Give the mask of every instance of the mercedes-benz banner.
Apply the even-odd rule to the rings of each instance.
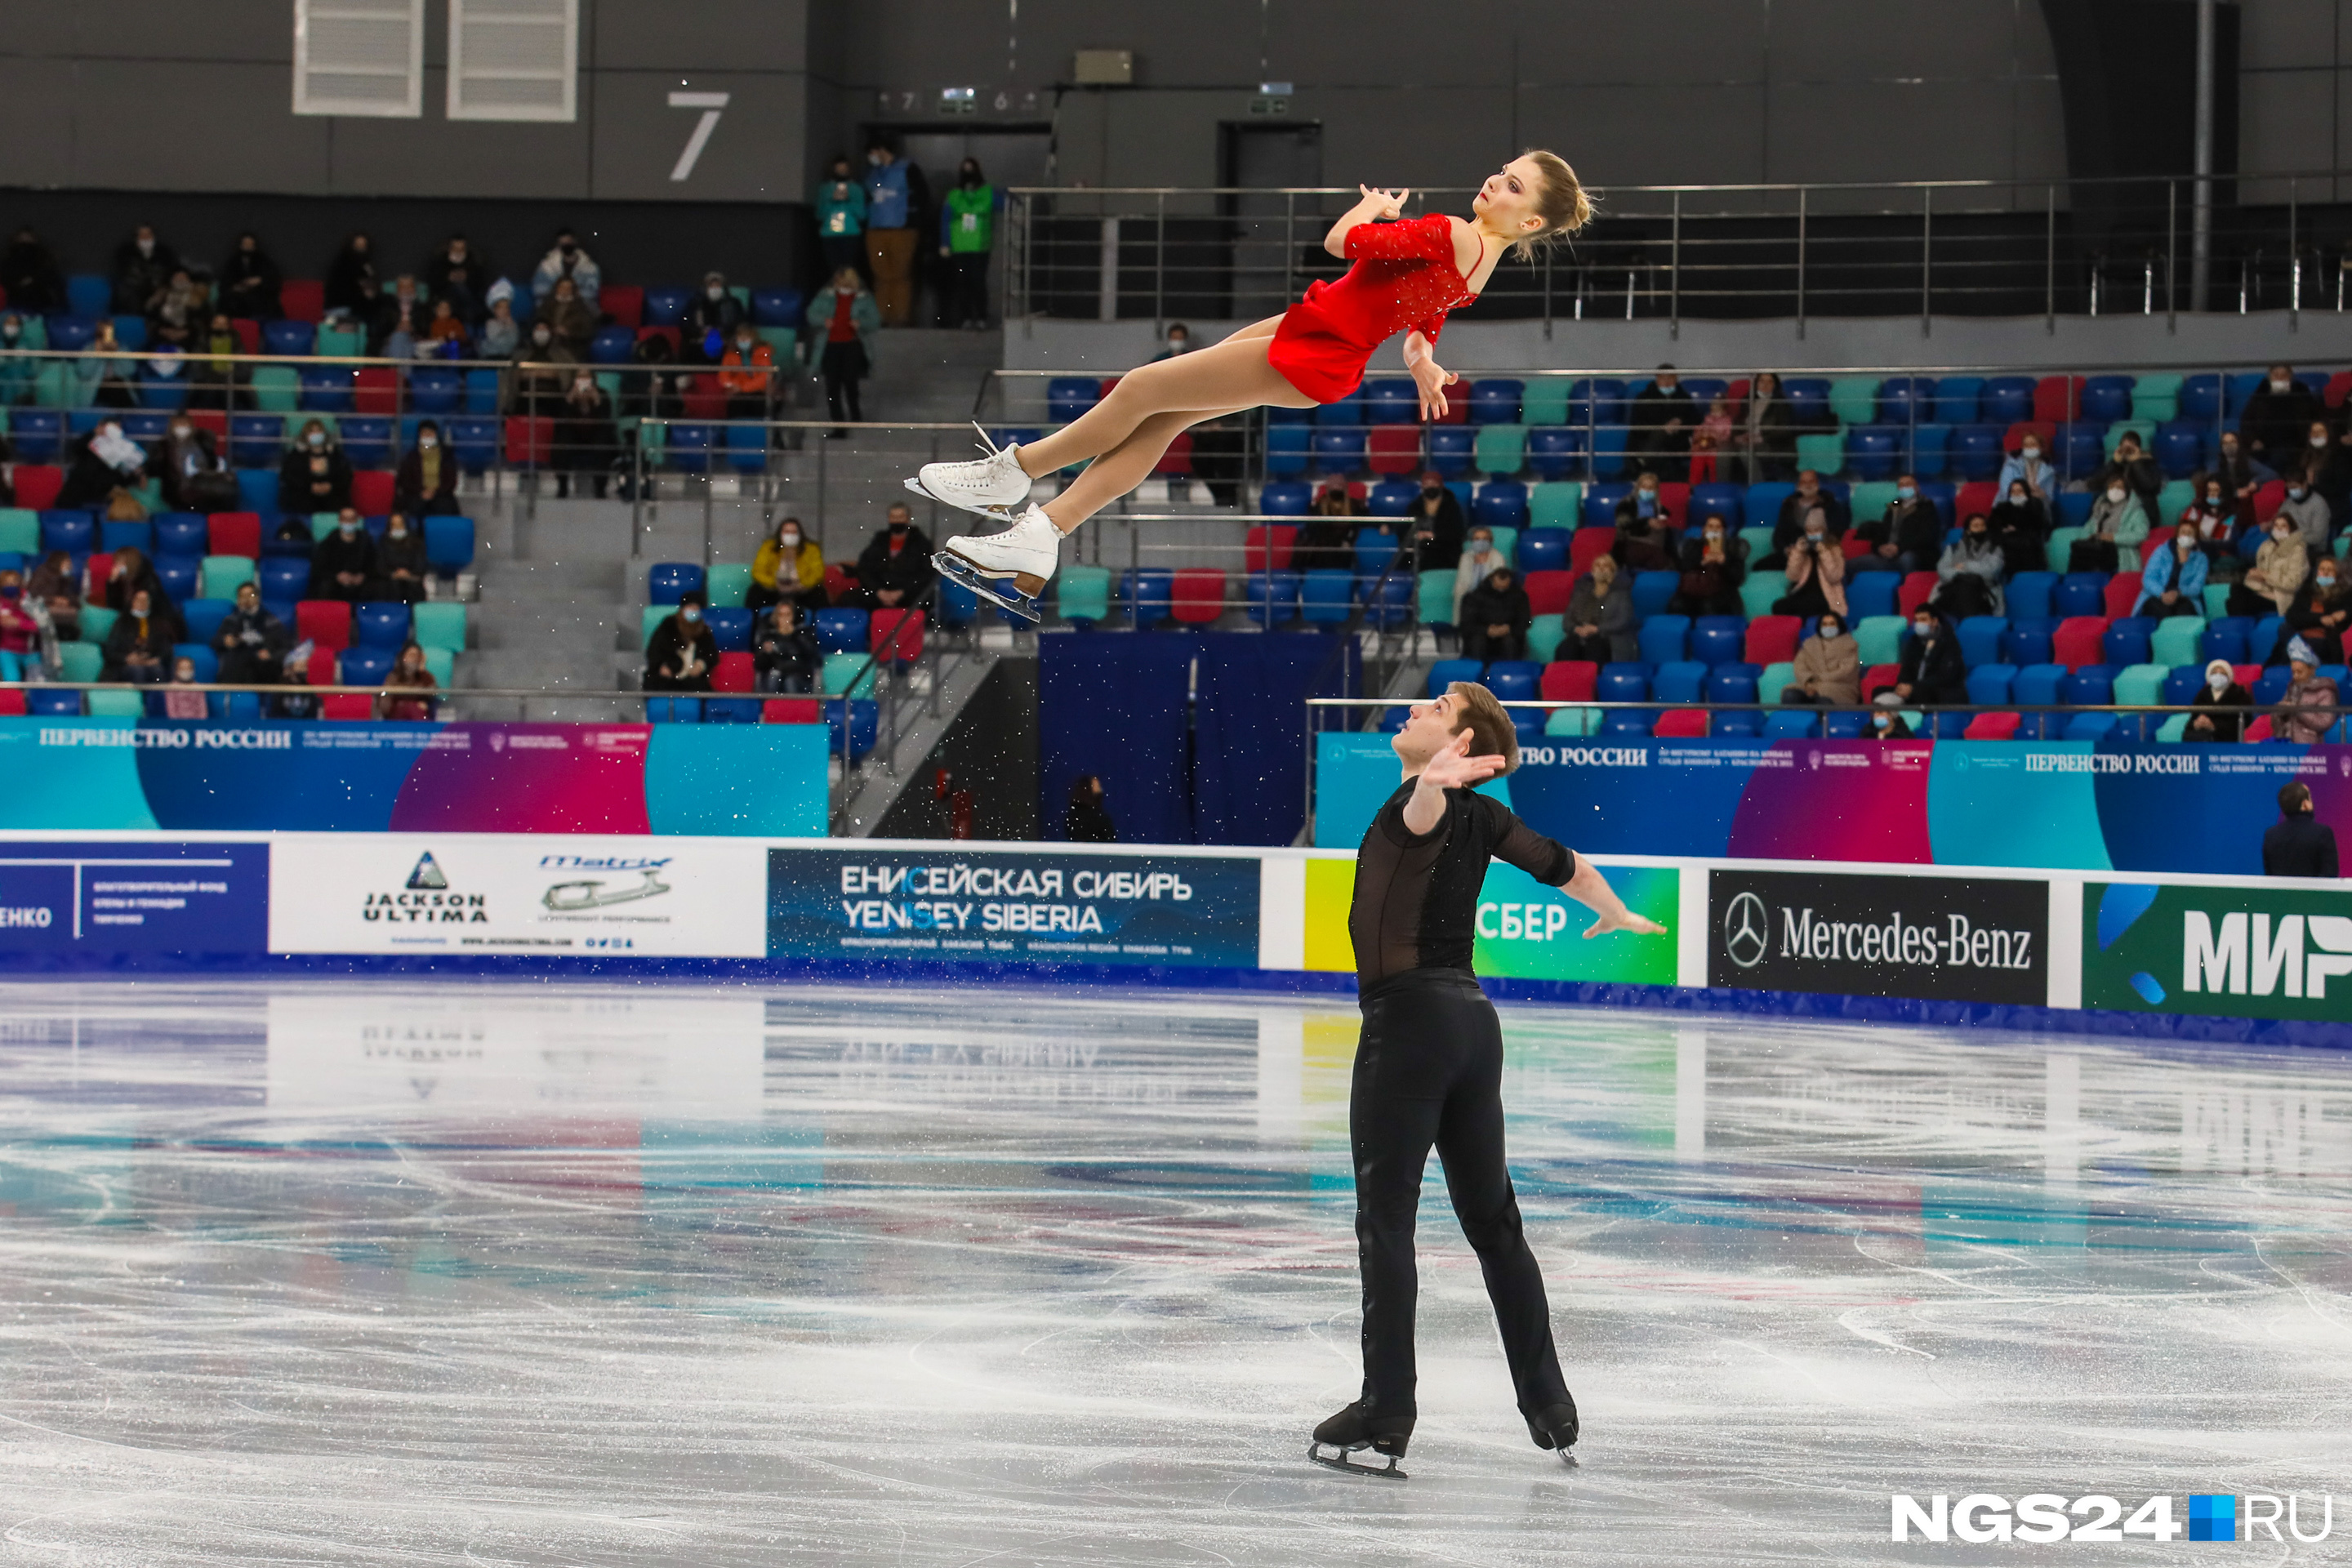
[[[1745,989],[2041,1005],[2048,999],[2049,889],[2042,880],[1745,870],[1717,868],[1709,873],[1708,984]]]

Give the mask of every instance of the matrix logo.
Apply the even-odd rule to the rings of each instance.
[[[2328,1540],[2333,1529],[2333,1497],[2324,1494],[2306,1504],[2299,1494],[2244,1494],[2243,1530],[2241,1533],[2237,1494],[2194,1494],[2189,1497],[2186,1529],[2175,1518],[2171,1495],[2151,1496],[2126,1518],[2122,1501],[2098,1493],[2070,1499],[2055,1494],[2032,1494],[2011,1500],[1995,1494],[1969,1494],[1953,1502],[1948,1494],[1936,1494],[1924,1504],[1911,1494],[1895,1494],[1891,1498],[1892,1542],[2051,1543],[2054,1542],[2117,1543],[2134,1536],[2167,1542],[2184,1536],[2194,1542],[2253,1541],[2264,1536],[2283,1545],[2288,1537],[2305,1545]],[[2314,1511],[2319,1516],[2316,1533],[2305,1533],[2303,1519]]]

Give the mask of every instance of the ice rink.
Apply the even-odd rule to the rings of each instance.
[[[1355,1394],[1357,1294],[1345,1127],[1352,1005],[1142,992],[373,983],[10,984],[0,995],[0,1563],[1055,1564],[1704,1564],[2042,1561],[2037,1548],[1890,1543],[1890,1493],[2330,1493],[2352,1515],[2352,1057],[1507,1006],[1512,1164],[1586,1430],[1574,1469],[1532,1447],[1515,1411],[1479,1280],[1433,1170],[1423,1204],[1421,1419],[1402,1484],[1333,1475],[1303,1460],[1308,1428]],[[2319,1546],[2124,1542],[2064,1552],[2095,1563],[2344,1561],[2351,1516]]]

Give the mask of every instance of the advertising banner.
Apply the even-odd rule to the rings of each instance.
[[[896,955],[939,961],[1255,968],[1259,951],[1259,861],[1255,856],[990,853],[941,844],[937,847],[770,848],[767,952],[772,957],[876,959]]]
[[[2252,1018],[2352,1023],[2352,895],[2320,885],[2279,881],[2254,886],[2090,882],[2084,887],[2082,1004],[2084,1007]]]
[[[689,957],[761,957],[764,953],[765,875],[759,847],[719,839],[657,841],[636,837],[547,839],[525,835],[311,835],[279,842],[270,881],[269,951],[281,953]]]
[[[1519,771],[1488,787],[1537,829],[1583,853],[1690,858],[2001,866],[2052,869],[2260,875],[2262,833],[2275,818],[2278,788],[2296,779],[2310,786],[2318,817],[2352,840],[2352,747],[2067,742],[1671,740],[1559,736],[1523,749]],[[1399,777],[1385,735],[1318,735],[1315,844],[1351,848]]]
[[[1708,871],[1708,984],[1732,988],[2041,1006],[2049,996],[2048,886],[2044,881],[1821,872],[1749,871],[1733,867]]]
[[[0,797],[0,830],[386,831],[820,837],[828,830],[824,725],[275,722],[243,724],[103,719],[0,718],[0,766],[12,784]]]
[[[1619,933],[1586,942],[1581,934],[1592,921],[1591,910],[1514,867],[1496,862],[1489,867],[1475,917],[1474,965],[1480,974],[1506,978],[1670,985],[1677,983],[1676,944],[1673,937],[1636,937]],[[1356,866],[1352,859],[1323,858],[1306,863],[1306,970],[1351,973],[1356,966],[1347,922]],[[1682,871],[1673,867],[1602,867],[1602,875],[1629,908],[1673,929],[1677,922]]]
[[[206,844],[160,840],[101,843],[0,839],[0,952],[258,952],[265,935],[271,847],[264,843]]]

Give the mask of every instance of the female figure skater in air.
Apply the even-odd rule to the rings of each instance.
[[[1403,362],[1419,388],[1423,417],[1442,417],[1448,408],[1444,388],[1456,379],[1432,354],[1448,310],[1476,300],[1507,246],[1529,257],[1538,244],[1574,232],[1590,218],[1590,201],[1570,167],[1552,153],[1534,150],[1517,158],[1486,180],[1474,199],[1471,220],[1436,214],[1395,222],[1410,192],[1372,190],[1334,224],[1325,238],[1326,250],[1356,263],[1337,283],[1316,282],[1286,313],[1246,326],[1213,347],[1141,367],[1121,378],[1112,393],[1079,419],[1029,446],[1012,445],[978,460],[926,464],[908,488],[946,504],[1013,524],[995,534],[951,536],[934,560],[942,573],[1034,621],[1037,599],[1056,567],[1061,538],[1146,479],[1181,430],[1256,405],[1306,408],[1345,397],[1360,384],[1369,355],[1388,337],[1404,328]],[[1033,479],[1093,458],[1070,486],[1043,506],[1027,501]]]

